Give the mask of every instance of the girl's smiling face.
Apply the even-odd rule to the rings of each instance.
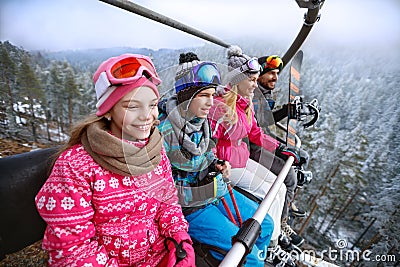
[[[117,137],[132,141],[142,140],[148,138],[153,125],[158,116],[158,110],[157,106],[158,102],[158,98],[155,93],[151,88],[143,86],[144,87],[135,88],[118,101],[109,112],[111,116],[111,123],[110,128],[112,133]]]

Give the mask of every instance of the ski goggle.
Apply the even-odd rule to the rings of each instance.
[[[221,78],[220,73],[216,65],[216,64],[208,62],[203,62],[190,69],[190,71],[180,78],[176,80],[175,84],[175,88],[177,92],[186,88],[193,86],[202,86],[200,87],[209,86],[217,86],[221,84]]]
[[[243,65],[238,68],[242,73],[247,72],[254,73],[259,72],[261,68],[257,58],[252,58],[247,61]]]
[[[106,68],[99,76],[95,84],[96,90],[103,92],[111,85],[117,86],[131,84],[143,77],[145,77],[151,82],[157,86],[161,83],[161,79],[159,77],[153,64],[149,58],[145,56],[139,55],[128,55],[119,59],[118,57],[116,62],[110,62]]]
[[[261,66],[263,70],[270,70],[277,69],[281,70],[283,66],[283,62],[281,58],[279,56],[273,55],[275,56],[270,56],[266,58],[265,62],[262,63]]]

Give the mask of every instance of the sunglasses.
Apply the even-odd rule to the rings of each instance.
[[[217,86],[221,84],[221,78],[220,73],[216,65],[216,64],[208,62],[203,62],[190,69],[190,71],[182,77],[176,80],[175,84],[176,92],[192,86]]]
[[[246,63],[239,67],[240,71],[240,72],[244,73],[245,72],[250,72],[252,73],[259,72],[261,68],[257,58],[252,58],[247,61],[246,62]]]
[[[266,58],[265,62],[261,65],[262,69],[277,69],[281,70],[283,66],[283,62],[281,58],[278,56],[270,56]]]
[[[104,71],[100,75],[95,85],[96,90],[104,89],[101,91],[105,91],[105,89],[112,85],[117,86],[131,84],[135,82],[144,76],[155,85],[159,85],[161,81],[156,71],[155,67],[149,58],[145,56],[140,55],[128,56],[119,60],[115,62]]]

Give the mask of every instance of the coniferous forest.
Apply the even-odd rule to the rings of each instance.
[[[297,191],[296,205],[308,211],[309,217],[294,220],[294,227],[315,249],[322,250],[334,245],[339,240],[346,240],[348,249],[371,250],[374,255],[393,254],[399,260],[400,224],[400,142],[398,136],[400,129],[400,110],[399,106],[400,92],[400,53],[397,48],[385,56],[381,53],[340,49],[320,51],[305,46],[301,80],[301,86],[306,100],[317,98],[321,107],[321,117],[314,127],[300,131],[303,147],[311,155],[308,169],[313,172],[313,181]],[[172,50],[167,49],[155,50],[139,48],[118,48],[55,52],[27,51],[6,41],[0,43],[0,139],[15,139],[19,142],[34,142],[52,146],[66,140],[71,125],[86,115],[95,111],[96,102],[92,74],[101,61],[111,56],[126,53],[139,53],[151,56],[164,82],[160,90],[165,92],[173,87],[173,68],[178,62],[179,54],[190,49]],[[225,50],[212,45],[192,48],[202,60],[209,60],[225,64]],[[247,44],[242,46],[244,53],[254,56],[284,53],[272,47],[266,50],[258,45]],[[284,68],[277,86],[278,103],[284,103],[287,98],[288,78],[288,68]],[[341,265],[364,266],[377,266],[377,262],[342,262]],[[393,266],[397,263],[379,263],[383,266]]]

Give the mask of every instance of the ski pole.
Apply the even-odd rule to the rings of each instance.
[[[232,200],[232,203],[234,207],[238,219],[239,225],[239,227],[242,227],[243,223],[242,217],[241,216],[240,211],[237,204],[235,196],[234,197],[232,186],[231,186],[229,181],[226,181],[227,186],[230,196]],[[223,165],[225,164],[225,160],[222,160],[218,159],[216,164]],[[230,210],[229,211],[230,213]]]
[[[239,225],[239,227],[242,227],[243,223],[243,221],[237,204],[236,199],[233,193],[232,186],[229,184],[227,184],[228,189],[230,196],[232,200],[233,205],[238,219]]]
[[[223,204],[225,209],[226,209],[227,214],[230,220],[237,226],[238,226],[238,225],[235,219],[234,218],[232,213],[227,203],[225,198],[223,197],[222,196],[221,200]]]
[[[126,0],[99,0],[101,1],[120,8],[147,18],[160,23],[193,35],[221,46],[227,48],[231,45],[217,38],[198,30],[163,15],[146,8],[139,5]]]

